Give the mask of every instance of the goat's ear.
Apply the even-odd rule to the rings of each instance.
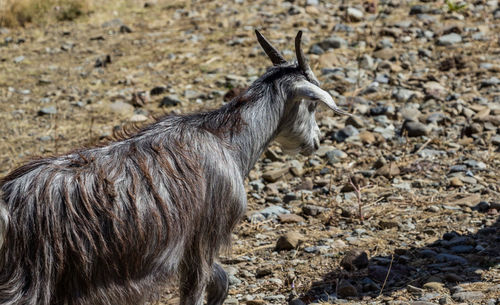
[[[302,99],[314,101],[319,101],[325,104],[337,114],[346,115],[351,115],[351,114],[339,108],[335,103],[333,99],[330,94],[325,91],[317,86],[309,82],[305,81],[301,81],[296,85],[295,90],[296,97]]]
[[[283,64],[287,62],[277,49],[273,47],[269,41],[257,30],[255,30],[256,35],[259,43],[274,65],[278,65]]]

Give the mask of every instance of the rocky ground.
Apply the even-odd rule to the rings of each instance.
[[[441,1],[302,1],[239,0],[223,2],[133,2],[105,12],[99,10],[76,22],[21,29],[0,29],[0,176],[34,155],[50,155],[95,142],[133,124],[145,124],[158,114],[191,112],[220,106],[231,89],[245,87],[265,71],[268,61],[256,42],[253,30],[259,27],[289,59],[293,59],[293,38],[298,30],[303,29],[306,48],[312,66],[323,85],[343,108],[357,116],[350,118],[336,116],[324,109],[316,116],[324,136],[320,150],[313,157],[284,156],[278,146],[272,145],[250,174],[247,186],[250,211],[235,231],[233,249],[220,257],[230,275],[230,294],[226,304],[422,304],[500,304],[500,78],[500,10],[498,1],[445,2]],[[163,304],[177,304],[176,290],[166,289]]]

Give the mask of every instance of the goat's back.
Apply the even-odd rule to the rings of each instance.
[[[152,291],[170,275],[174,274],[185,251],[186,241],[193,238],[193,224],[199,223],[203,202],[205,184],[197,158],[192,151],[185,149],[178,139],[167,135],[160,137],[143,135],[105,147],[79,151],[65,156],[35,160],[15,170],[1,181],[2,195],[0,205],[0,233],[6,233],[0,259],[0,304],[35,305],[64,304],[138,304],[144,300],[145,290]]]

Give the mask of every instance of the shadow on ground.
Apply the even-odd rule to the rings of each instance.
[[[397,249],[387,256],[376,256],[368,258],[365,252],[355,250],[345,256],[340,267],[326,274],[321,281],[312,283],[310,290],[305,293],[300,299],[306,303],[322,301],[332,301],[342,298],[357,300],[368,300],[381,295],[392,295],[404,289],[420,301],[435,301],[443,295],[437,292],[447,287],[453,293],[461,292],[458,284],[466,283],[485,282],[480,270],[487,270],[498,267],[500,263],[500,216],[493,225],[484,227],[474,234],[462,235],[455,232],[446,232],[439,240],[420,248],[407,248]],[[459,298],[460,294],[454,294],[454,299],[458,301],[466,301]],[[496,291],[497,297],[500,291]]]

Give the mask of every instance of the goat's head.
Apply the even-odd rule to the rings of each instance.
[[[285,101],[283,116],[282,116],[276,139],[282,146],[285,152],[292,153],[299,152],[306,155],[310,154],[319,148],[320,142],[320,131],[315,119],[315,113],[318,103],[322,102],[338,114],[349,114],[337,107],[332,97],[327,92],[320,88],[320,84],[311,69],[305,57],[301,47],[301,43],[302,31],[299,31],[295,39],[295,47],[297,62],[287,62],[277,49],[272,46],[269,41],[256,30],[257,39],[264,50],[273,63],[275,71],[270,75],[280,75],[276,78],[277,84],[277,89],[281,91]]]

